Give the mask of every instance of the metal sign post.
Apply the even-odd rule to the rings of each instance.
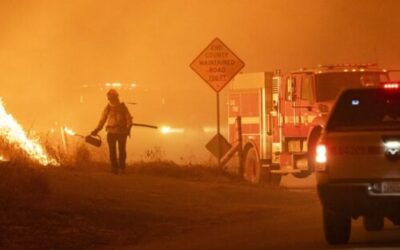
[[[218,160],[218,166],[221,166],[221,157],[230,149],[230,145],[220,133],[220,106],[219,93],[244,66],[244,62],[237,57],[219,38],[215,38],[198,56],[190,65],[191,68],[215,91],[217,96],[217,135],[205,146]]]
[[[217,135],[221,135],[220,134],[220,105],[219,92],[217,92],[216,95],[216,102],[217,108],[216,106],[217,114]],[[218,150],[217,152],[219,157],[217,157],[218,163],[219,168],[221,165],[221,140],[220,136],[218,136]]]

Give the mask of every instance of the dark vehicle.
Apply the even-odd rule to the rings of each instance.
[[[350,237],[352,220],[362,216],[366,230],[378,231],[384,227],[384,217],[388,218],[396,225],[400,225],[400,83],[386,83],[379,87],[346,90],[341,93],[336,102],[317,145],[315,161],[318,193],[322,204],[324,228],[326,240],[331,244],[342,244],[347,243]]]

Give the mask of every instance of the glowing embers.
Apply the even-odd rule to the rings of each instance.
[[[0,154],[0,167],[3,166],[8,165],[9,161],[10,162],[9,158],[5,156],[2,154]]]
[[[38,141],[34,139],[28,137],[26,133],[23,129],[21,125],[14,119],[12,115],[7,113],[4,107],[1,98],[0,101],[0,138],[4,144],[9,145],[8,147],[12,149],[17,150],[23,153],[27,156],[33,161],[38,163],[42,165],[51,165],[55,166],[59,165],[58,161],[47,155],[45,151]]]
[[[64,130],[66,134],[73,136],[77,135],[76,134],[72,129],[65,127]]]
[[[75,136],[79,137],[84,138],[87,137],[80,134],[78,134],[73,130],[67,127],[62,127],[62,129],[64,132],[66,134],[70,136]]]
[[[9,161],[5,156],[1,155],[0,156],[0,162],[8,162]]]

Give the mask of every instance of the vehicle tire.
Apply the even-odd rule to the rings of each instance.
[[[363,223],[365,230],[370,231],[380,231],[383,229],[384,225],[384,217],[382,216],[364,216],[363,219]]]
[[[260,183],[261,169],[261,165],[257,150],[256,150],[254,146],[249,144],[245,147],[244,154],[244,163],[243,176],[244,180],[253,184],[257,184]]]
[[[347,215],[339,213],[336,211],[324,208],[323,211],[323,222],[325,237],[328,243],[333,245],[344,244],[348,243],[350,237],[351,229],[351,217]]]

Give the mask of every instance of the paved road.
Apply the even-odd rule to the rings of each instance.
[[[331,249],[335,248],[344,249],[400,249],[400,229],[392,226],[390,222],[386,221],[385,229],[381,232],[367,232],[363,229],[360,219],[354,222],[350,243],[344,246],[332,247],[325,243],[321,226],[321,217],[319,208],[310,207],[309,211],[300,211],[295,214],[288,214],[283,217],[278,217],[260,216],[260,218],[243,222],[220,226],[207,230],[194,232],[186,234],[141,246],[133,249]]]
[[[40,206],[32,206],[33,209],[3,211],[0,215],[1,249],[144,249],[148,250],[171,249],[275,249],[329,249],[323,238],[320,204],[311,178],[302,181],[285,178],[283,188],[273,188],[266,186],[254,186],[211,174],[204,174],[203,179],[168,177],[162,174],[148,175],[131,173],[121,176],[95,171],[74,171],[62,169],[56,169],[42,172],[51,187],[51,192]],[[389,222],[383,232],[365,232],[359,220],[354,225],[350,243],[338,249],[400,249],[400,229],[391,226]]]
[[[385,221],[385,229],[381,232],[366,232],[362,226],[361,220],[353,221],[353,229],[349,245],[332,247],[325,243],[323,235],[321,217],[321,210],[319,204],[314,202],[310,204],[304,204],[300,207],[287,209],[284,203],[281,210],[286,212],[279,214],[268,214],[265,212],[255,213],[240,221],[215,226],[175,236],[158,241],[127,249],[332,249],[336,248],[343,249],[400,249],[400,228],[392,226],[391,221]],[[297,185],[286,185],[292,186],[291,190],[298,192],[300,198],[303,192],[311,192],[316,196],[314,189],[298,189],[294,187]],[[313,181],[307,180],[304,183],[308,183],[312,186]],[[308,186],[302,183],[298,186],[303,187]],[[291,183],[287,180],[287,184]]]

